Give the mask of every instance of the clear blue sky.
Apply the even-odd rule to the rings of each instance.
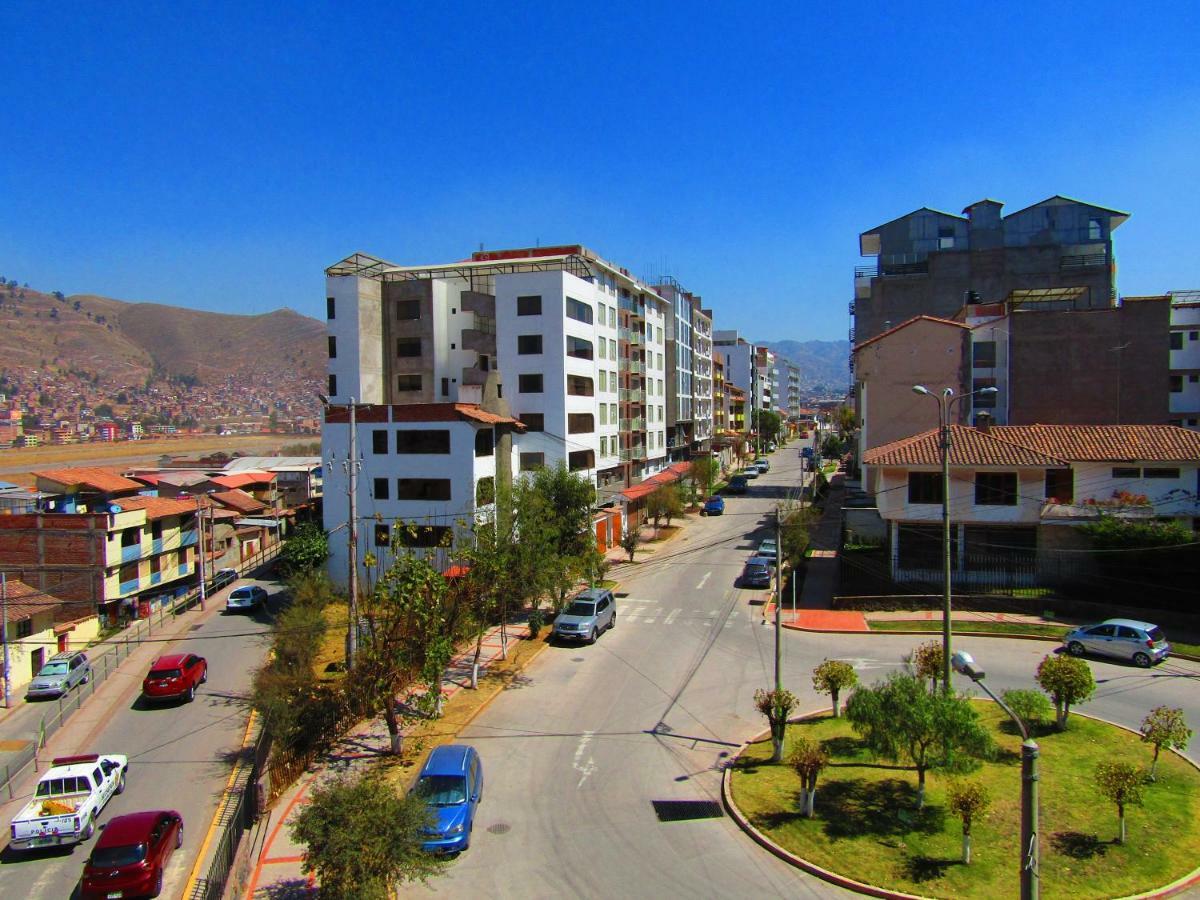
[[[5,52],[0,77],[0,273],[40,288],[237,312],[260,312],[283,306],[321,317],[324,267],[358,248],[406,265],[450,261],[477,248],[579,242],[641,275],[671,273],[714,308],[718,327],[736,327],[752,339],[844,339],[859,232],[925,205],[956,212],[984,195],[1002,200],[1010,212],[1058,192],[1133,213],[1116,236],[1121,294],[1200,288],[1200,67],[1191,60],[1200,37],[1200,3],[1157,3],[1148,14],[1129,3],[924,5],[822,4],[471,4],[9,3],[0,7]]]

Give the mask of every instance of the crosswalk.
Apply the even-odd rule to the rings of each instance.
[[[618,624],[625,624],[675,626],[697,626],[705,628],[721,627],[728,628],[752,625],[755,621],[757,610],[750,608],[734,609],[722,623],[722,609],[686,609],[679,607],[669,608],[658,601],[627,598],[618,601],[617,610]]]

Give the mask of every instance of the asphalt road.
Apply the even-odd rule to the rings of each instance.
[[[74,746],[71,752],[113,752],[128,755],[130,763],[126,792],[113,798],[100,817],[97,833],[116,815],[147,809],[166,808],[178,810],[184,818],[184,846],[172,856],[165,878],[163,897],[178,896],[194,862],[231,769],[229,756],[241,743],[248,712],[246,700],[251,674],[266,650],[270,613],[225,615],[222,611],[228,587],[210,600],[217,611],[206,611],[184,639],[160,645],[155,655],[189,650],[207,658],[209,669],[208,682],[199,688],[194,702],[143,707],[139,699],[144,667],[124,669],[112,676],[63,729]],[[0,860],[0,896],[56,899],[78,897],[78,880],[95,839],[63,850],[19,853],[6,849]],[[272,608],[278,601],[278,583],[244,579],[237,584],[259,583],[270,592]],[[91,704],[113,704],[113,713],[100,719],[88,715]]]
[[[486,771],[486,788],[470,849],[425,890],[452,896],[545,897],[724,897],[737,896],[842,897],[851,895],[791,868],[759,848],[719,811],[721,766],[741,742],[765,729],[765,720],[753,709],[753,691],[773,684],[773,629],[760,623],[759,591],[738,590],[734,582],[749,551],[768,533],[769,510],[801,477],[796,445],[772,454],[772,472],[752,482],[749,495],[729,498],[725,516],[690,520],[683,533],[621,572],[617,626],[592,646],[553,646],[465,730],[461,739],[479,748]],[[1082,710],[1135,728],[1150,707],[1162,703],[1183,707],[1190,722],[1200,721],[1199,665],[1172,661],[1149,671],[1092,660],[1100,689]],[[829,700],[811,690],[810,670],[825,657],[850,659],[868,683],[900,666],[903,656],[928,636],[815,635],[786,631],[783,644],[785,685],[800,697],[800,710],[827,708]],[[991,688],[1032,687],[1035,664],[1056,644],[976,637],[959,642],[987,671]],[[717,803],[691,811],[708,817],[662,822],[656,812],[655,800]]]

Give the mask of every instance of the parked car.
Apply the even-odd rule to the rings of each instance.
[[[483,769],[479,754],[472,746],[451,744],[437,747],[431,752],[412,791],[414,795],[424,801],[434,823],[425,829],[423,848],[426,852],[443,853],[461,852],[468,849],[477,808],[483,793]]]
[[[772,574],[770,561],[761,557],[753,556],[745,563],[740,580],[741,586],[745,588],[761,588],[770,587],[772,582]]]
[[[1063,644],[1068,653],[1074,656],[1082,656],[1088,653],[1130,660],[1140,667],[1148,667],[1167,658],[1171,649],[1161,629],[1153,624],[1136,620],[1116,618],[1106,620],[1100,624],[1085,626],[1075,629],[1064,636]]]
[[[152,665],[143,682],[142,693],[144,700],[149,701],[184,698],[189,702],[194,699],[196,687],[207,681],[207,666],[205,658],[189,653],[180,653],[161,656]]]
[[[553,633],[555,637],[576,640],[586,640],[589,644],[594,643],[600,634],[616,625],[616,612],[615,599],[611,590],[596,588],[581,591],[555,619]]]
[[[702,508],[702,514],[709,515],[719,515],[723,514],[725,507],[725,502],[723,498],[717,494],[708,498],[705,502]]]
[[[757,549],[755,555],[766,559],[772,564],[777,564],[779,557],[779,548],[776,540],[772,538],[763,540]]]
[[[727,487],[728,492],[732,494],[746,494],[748,487],[748,480],[746,475],[742,474],[738,474],[731,477]]]
[[[764,473],[770,471],[770,462],[766,459],[761,457],[755,460],[754,464]]]
[[[808,459],[812,457],[814,453],[813,446],[806,446],[801,449],[801,456],[806,459]]]
[[[10,827],[10,848],[19,850],[68,845],[88,840],[94,832],[97,818],[113,795],[124,792],[128,767],[127,756],[90,754],[56,758],[39,780],[32,799],[12,819]]]
[[[218,570],[212,577],[211,586],[212,590],[218,590],[229,584],[236,582],[240,576],[237,570],[232,568],[223,568]]]
[[[229,595],[226,601],[225,612],[232,612],[244,610],[254,611],[260,608],[267,601],[267,592],[262,587],[255,585],[246,585],[234,589]]]
[[[751,464],[742,469],[739,473],[742,476],[747,479],[754,479],[758,477],[760,473],[760,471],[757,465]]]
[[[177,811],[169,810],[136,812],[115,817],[107,824],[85,864],[81,886],[81,900],[102,900],[140,896],[159,897],[163,887],[163,874],[174,851],[183,845],[183,819]]]
[[[82,651],[64,651],[56,654],[46,661],[31,682],[26,692],[26,698],[60,697],[78,685],[90,682],[92,675],[92,669],[86,654]]]

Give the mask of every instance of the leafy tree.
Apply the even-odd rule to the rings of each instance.
[[[819,775],[829,762],[829,754],[820,744],[803,737],[797,743],[790,759],[791,764],[801,779],[802,791],[801,814],[810,818],[814,816],[816,787]]]
[[[754,700],[756,707],[768,720],[772,736],[773,751],[771,761],[776,764],[782,761],[787,722],[798,700],[790,691],[757,689],[755,693]]]
[[[1034,731],[1039,726],[1045,723],[1053,714],[1053,709],[1050,702],[1045,695],[1033,690],[1008,690],[1003,692],[1001,696],[1004,702],[1023,723],[1029,731]]]
[[[857,417],[852,407],[842,404],[836,411],[834,417],[834,423],[839,433],[843,435],[849,435],[854,431],[857,426]]]
[[[428,826],[430,817],[424,802],[414,795],[401,795],[381,778],[368,776],[354,780],[343,776],[316,787],[290,826],[292,837],[306,848],[301,871],[317,876],[321,897],[333,900],[389,900],[398,884],[408,881],[424,881],[441,871],[446,863],[440,857],[423,852],[421,828]]]
[[[783,424],[782,417],[776,412],[772,410],[764,410],[754,409],[752,416],[753,429],[757,434],[760,448],[768,442],[777,441]]]
[[[672,517],[677,516],[682,513],[682,503],[675,485],[661,485],[646,497],[646,513],[651,519],[657,532],[661,521],[665,516],[668,526]]]
[[[962,824],[962,859],[964,864],[970,864],[971,846],[971,829],[974,820],[983,816],[990,805],[991,799],[987,789],[983,784],[976,782],[952,781],[949,786],[947,795],[948,805],[951,811],[960,817]]]
[[[719,463],[712,456],[702,456],[692,460],[689,469],[689,476],[694,488],[702,484],[706,496],[711,495],[714,482],[719,475]]]
[[[968,700],[961,696],[930,692],[922,679],[913,674],[893,673],[883,683],[855,690],[846,704],[846,716],[869,748],[878,755],[889,760],[907,760],[915,767],[918,777],[917,807],[924,807],[926,772],[938,762],[950,763],[956,750],[971,756],[983,756],[991,752],[990,737],[978,721],[978,715]],[[944,751],[940,759],[935,758],[934,751]]]
[[[815,667],[813,671],[812,681],[814,689],[819,693],[831,694],[833,714],[835,718],[840,716],[839,707],[839,696],[842,691],[851,690],[858,684],[858,676],[852,665],[844,661],[826,659]]]
[[[780,512],[781,555],[795,570],[802,565],[811,540],[811,530],[819,518],[817,512],[810,507],[803,507],[788,503]]]
[[[931,691],[936,691],[944,675],[944,661],[943,644],[939,641],[929,641],[918,646],[904,660],[918,678],[929,681]]]
[[[1153,744],[1154,750],[1152,765],[1148,776],[1150,781],[1156,780],[1156,769],[1162,747],[1181,750],[1185,749],[1193,733],[1186,724],[1182,709],[1159,706],[1151,710],[1140,725],[1141,741]]]
[[[630,562],[634,562],[635,553],[640,541],[639,529],[635,526],[627,529],[620,539],[620,545],[627,554]]]
[[[1036,677],[1039,685],[1050,697],[1056,707],[1056,728],[1061,731],[1065,729],[1071,706],[1084,702],[1092,696],[1096,685],[1090,668],[1084,660],[1069,656],[1052,654],[1045,657],[1038,666]]]
[[[328,536],[320,527],[313,523],[304,523],[297,527],[285,541],[280,554],[280,566],[284,574],[299,574],[317,571],[325,565],[329,554]]]
[[[1125,808],[1129,805],[1141,805],[1147,778],[1144,770],[1130,763],[1109,761],[1098,764],[1095,771],[1095,784],[1099,792],[1107,799],[1117,805],[1119,821],[1117,843],[1124,843],[1126,835]]]

